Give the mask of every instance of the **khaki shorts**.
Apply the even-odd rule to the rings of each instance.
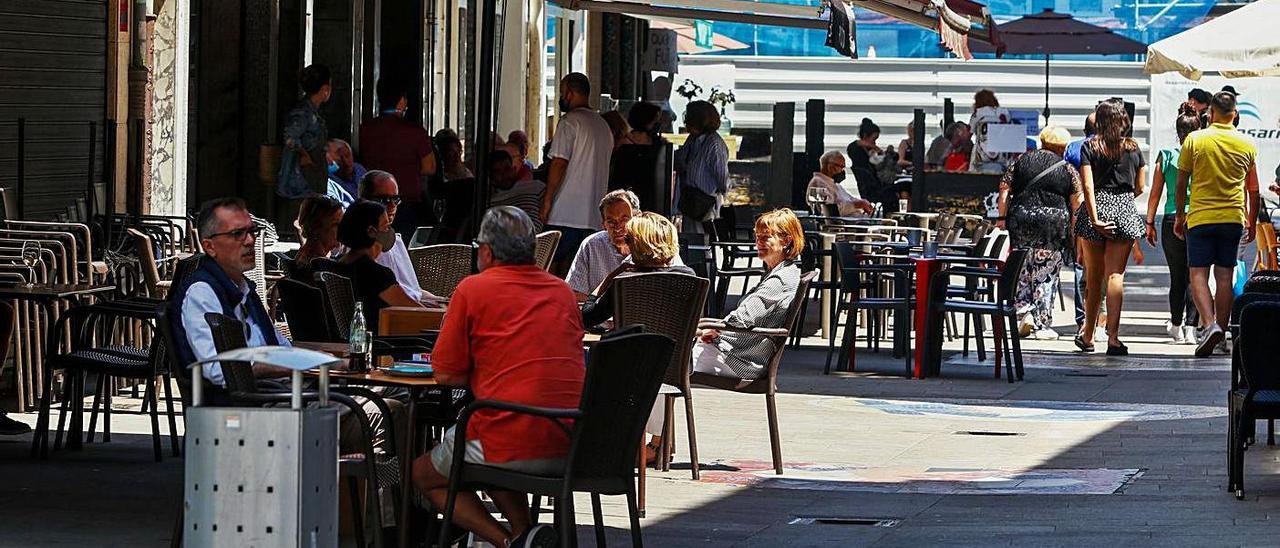
[[[480,464],[527,474],[550,476],[557,476],[563,474],[565,463],[563,459],[538,459],[510,461],[502,463],[490,463],[485,461],[483,449],[480,440],[466,440],[465,445],[464,462],[474,464]],[[441,442],[432,449],[430,453],[431,462],[436,471],[444,476],[448,476],[452,468],[452,461],[455,442],[455,427],[450,427],[444,434]]]

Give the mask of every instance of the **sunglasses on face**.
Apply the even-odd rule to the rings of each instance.
[[[221,237],[229,237],[237,241],[244,242],[250,236],[257,237],[263,232],[264,228],[260,226],[253,226],[230,231],[212,234],[205,236],[205,238],[210,239]]]
[[[372,197],[371,200],[382,204],[385,206],[388,205],[398,205],[402,202],[403,198],[398,195],[392,195],[390,196],[380,196]]]

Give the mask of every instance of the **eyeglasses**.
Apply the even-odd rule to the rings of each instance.
[[[380,203],[384,205],[398,205],[402,202],[403,198],[398,195],[393,195],[389,196],[380,196],[372,197],[371,200]]]
[[[211,239],[223,236],[230,237],[237,241],[243,242],[247,240],[247,237],[251,235],[256,239],[262,232],[265,228],[257,225],[248,227],[225,232],[206,235],[204,238]]]

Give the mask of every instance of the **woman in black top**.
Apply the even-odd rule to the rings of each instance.
[[[1123,300],[1124,271],[1135,241],[1145,236],[1145,224],[1134,204],[1134,198],[1144,192],[1145,176],[1145,161],[1135,140],[1127,136],[1131,123],[1122,105],[1114,101],[1103,101],[1095,110],[1098,134],[1082,146],[1081,154],[1084,206],[1077,212],[1075,225],[1077,233],[1083,240],[1082,248],[1086,273],[1085,322],[1074,343],[1083,351],[1089,352],[1094,348],[1092,343],[1104,286],[1106,290],[1107,309],[1108,355],[1127,355],[1127,347],[1117,338]]]
[[[1020,335],[1052,340],[1058,337],[1052,329],[1053,298],[1057,292],[1060,270],[1069,254],[1073,254],[1072,236],[1069,228],[1072,209],[1078,206],[1080,186],[1078,172],[1061,157],[1070,138],[1069,132],[1059,126],[1049,126],[1040,132],[1041,149],[1024,155],[1009,167],[1001,181],[998,204],[1011,238],[1011,247],[1029,250],[1029,256],[1019,279],[1014,305],[1022,315]]]
[[[375,262],[376,257],[395,244],[395,235],[383,205],[373,201],[359,201],[349,206],[338,226],[338,240],[349,249],[332,268],[334,272],[351,279],[356,299],[362,303],[367,326],[370,331],[377,333],[380,310],[388,306],[400,306],[423,307],[422,303],[409,296],[397,282],[393,271]]]
[[[861,198],[874,203],[881,203],[885,213],[898,212],[898,199],[908,197],[909,188],[905,185],[885,184],[877,173],[878,167],[883,160],[884,152],[875,144],[882,130],[869,118],[864,118],[859,127],[858,139],[848,145],[846,151],[849,158],[849,167],[855,179]]]

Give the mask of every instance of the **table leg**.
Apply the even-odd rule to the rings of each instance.
[[[638,457],[639,469],[637,481],[638,487],[638,512],[640,517],[644,517],[646,496],[646,487],[647,465],[645,457],[645,450],[646,446],[643,432],[641,436],[641,441],[638,452]]]
[[[416,413],[417,401],[421,394],[420,388],[410,388],[409,393],[409,401],[407,411],[407,425],[404,444],[405,451],[401,458],[400,516],[397,524],[399,533],[399,547],[409,547],[409,523],[412,512],[412,501],[411,492],[414,488],[411,477],[412,471],[412,462],[415,456],[417,444],[416,436],[417,432]]]
[[[825,338],[830,336],[830,331],[837,327],[831,323],[830,310],[835,306],[833,289],[822,289],[820,293],[820,309],[821,313],[820,324],[820,334]],[[834,270],[834,263],[831,255],[827,255],[822,258],[822,275],[820,279],[832,281],[837,279]],[[829,250],[833,248],[836,235],[823,233],[821,238],[823,250]],[[850,325],[854,324],[851,318]]]
[[[917,259],[916,264],[916,293],[915,328],[916,342],[914,352],[914,377],[920,379],[929,374],[935,374],[940,367],[941,353],[941,315],[934,313],[935,306],[934,299],[938,291],[932,285],[933,275],[941,269],[941,263],[933,259]]]

